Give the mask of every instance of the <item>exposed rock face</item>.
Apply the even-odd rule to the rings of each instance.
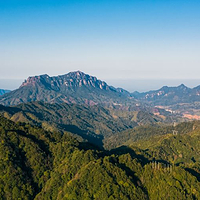
[[[58,89],[57,90],[62,87],[66,87],[76,89],[74,88],[84,86],[97,88],[105,90],[113,90],[113,88],[108,86],[104,81],[99,80],[95,77],[91,76],[79,71],[75,72],[71,72],[65,75],[58,76],[52,77],[48,76],[47,74],[39,76],[30,77],[26,80],[24,81],[20,87],[22,87],[30,85],[34,86],[37,84],[43,85],[46,87],[54,89]]]
[[[29,102],[34,101],[42,101],[50,103],[82,103],[92,105],[99,103],[105,103],[116,101],[120,101],[124,98],[126,98],[131,95],[126,91],[122,89],[117,89],[111,86],[108,86],[106,82],[99,80],[95,77],[91,76],[80,71],[72,72],[67,74],[58,76],[51,77],[46,74],[45,75],[30,77],[21,84],[20,88],[6,95],[3,95],[0,99],[0,103],[4,105],[15,105],[21,103]]]

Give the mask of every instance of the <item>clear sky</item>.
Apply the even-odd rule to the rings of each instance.
[[[200,85],[200,0],[84,0],[0,0],[0,79],[16,79],[22,80],[30,76],[45,74],[52,76],[69,73],[67,72],[79,70],[95,76],[110,83],[122,84],[125,88],[134,89],[138,89],[135,85],[131,88],[130,84],[137,84],[133,81],[139,80],[143,81],[148,80],[171,80],[175,81],[180,80],[199,80]],[[8,85],[13,81],[7,81],[8,89],[14,86]]]

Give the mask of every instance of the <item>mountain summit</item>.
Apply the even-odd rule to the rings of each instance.
[[[46,74],[45,75],[30,77],[22,83],[21,87],[27,86],[30,85],[34,86],[38,85],[54,90],[58,91],[67,90],[75,90],[78,88],[82,87],[86,87],[97,88],[105,90],[109,90],[110,88],[106,83],[100,80],[99,80],[95,77],[91,76],[80,71],[74,71],[76,72],[71,72],[67,74],[58,76],[51,77]]]
[[[165,106],[172,105],[179,103],[193,103],[197,101],[198,103],[200,100],[200,86],[198,86],[194,88],[189,88],[183,84],[180,85],[176,87],[171,87],[165,86],[158,90],[151,91],[147,92],[141,93],[136,92],[132,94],[134,97],[141,101],[148,102],[149,102],[154,105],[161,105]]]
[[[0,97],[0,104],[7,105],[16,105],[20,103],[24,103],[34,101],[41,101],[51,103],[82,103],[92,105],[100,103],[121,102],[125,98],[130,95],[128,92],[122,89],[118,89],[108,85],[106,82],[99,80],[95,77],[91,76],[80,71],[74,71],[76,72],[71,72],[67,74],[58,76],[51,77],[46,74],[38,76],[29,77],[28,79],[23,82],[19,89],[13,91]]]

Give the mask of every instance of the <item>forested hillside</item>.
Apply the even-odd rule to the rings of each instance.
[[[165,93],[152,91],[148,94],[134,93],[135,99],[127,91],[109,86],[104,82],[81,72],[77,71],[62,76],[52,77],[45,75],[28,78],[19,89],[7,94],[2,95],[0,102],[6,105],[15,105],[7,107],[0,104],[0,199],[47,199],[65,199],[69,200],[86,199],[97,200],[101,199],[110,200],[148,199],[152,200],[161,199],[200,199],[200,121],[185,122],[181,112],[171,110],[167,108],[151,106],[152,101],[159,102],[163,98],[169,104],[170,95],[179,94],[181,100],[183,95],[187,96],[192,91],[182,85],[176,88],[161,88]],[[199,106],[197,102],[193,107]],[[188,105],[184,104],[182,110]],[[173,104],[174,108],[179,105]]]
[[[181,199],[200,199],[199,167],[198,152],[196,158],[193,154],[199,149],[199,130],[197,124],[192,132],[183,134],[163,139],[159,144],[150,148],[147,143],[141,149],[137,147],[122,147],[109,151],[101,150],[89,143],[79,142],[75,139],[67,134],[61,134],[57,132],[51,132],[23,123],[15,123],[0,116],[0,166],[1,170],[0,183],[0,199],[7,199],[89,199],[173,199],[177,197]],[[183,151],[181,159],[175,161],[169,156],[165,156],[168,151],[168,140],[177,146],[177,153],[179,150],[177,145],[182,141],[183,148],[188,149],[188,145],[192,145],[193,150]],[[190,126],[186,125],[185,130],[190,130]],[[175,147],[170,150],[175,152]],[[145,150],[148,145],[149,150]]]
[[[25,104],[20,104],[14,107],[8,107],[0,106],[0,114],[5,117],[15,122],[25,122],[42,127],[47,130],[51,130],[63,132],[69,132],[76,136],[80,139],[86,140],[97,145],[102,146],[107,140],[107,138],[118,133],[135,127],[140,125],[151,124],[156,124],[162,122],[170,122],[171,119],[169,115],[164,121],[161,117],[156,116],[151,113],[146,112],[142,111],[133,111],[121,110],[117,108],[106,108],[102,106],[98,105],[90,106],[85,105],[69,104],[51,104],[39,102],[32,102]]]
[[[182,134],[189,133],[195,130],[197,133],[200,128],[200,122],[198,121],[193,121],[189,122],[184,122],[180,123],[175,126],[171,124],[172,125],[168,125],[164,123],[155,124],[151,125],[151,124],[140,126],[135,127],[135,128],[116,133],[116,134],[109,137],[107,139],[104,144],[106,148],[110,148],[109,149],[124,145],[129,145],[133,143],[136,144],[150,141],[155,136],[155,138],[162,136],[173,134]],[[157,142],[155,139],[155,143]]]

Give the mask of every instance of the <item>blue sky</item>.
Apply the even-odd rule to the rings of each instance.
[[[30,76],[38,75],[46,73],[52,76],[61,74],[65,74],[71,71],[80,70],[95,76],[110,83],[115,83],[116,87],[119,82],[126,88],[133,89],[137,89],[137,86],[130,87],[131,84],[136,84],[135,80],[142,80],[145,85],[145,80],[160,80],[161,85],[165,83],[169,79],[169,84],[188,79],[198,80],[200,84],[200,14],[200,1],[194,0],[184,0],[180,1],[174,0],[157,0],[153,1],[149,0],[103,0],[99,1],[95,0],[68,0],[70,1],[58,0],[39,0],[20,0],[6,1],[0,0],[0,79],[17,79],[22,80]],[[7,88],[14,87],[8,84]]]

